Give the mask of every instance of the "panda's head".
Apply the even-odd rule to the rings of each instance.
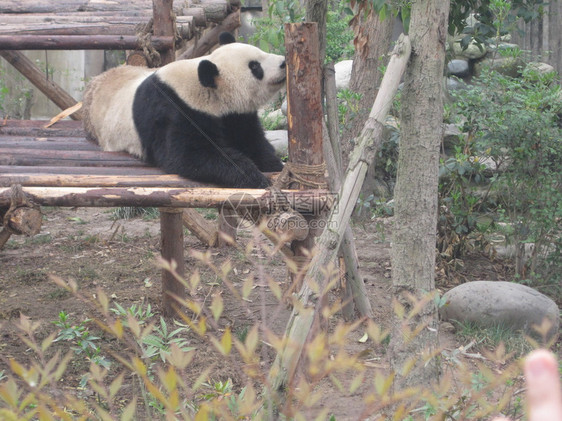
[[[156,74],[162,81],[170,86],[179,96],[182,100],[192,108],[220,117],[229,114],[247,113],[256,111],[267,103],[285,85],[286,73],[284,56],[269,54],[256,47],[242,43],[234,42],[234,38],[229,33],[223,33],[220,38],[221,46],[209,55],[195,59],[175,61],[159,69]]]
[[[228,33],[223,33],[220,37],[221,46],[198,63],[198,78],[202,87],[212,92],[223,103],[227,113],[234,113],[252,112],[257,110],[268,102],[279,90],[285,86],[286,73],[284,56],[267,53],[256,47],[241,43],[234,42],[234,37]]]

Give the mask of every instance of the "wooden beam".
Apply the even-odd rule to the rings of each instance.
[[[43,206],[84,207],[106,207],[127,206],[160,207],[211,208],[219,208],[234,195],[238,198],[236,204],[240,206],[258,206],[265,210],[273,208],[272,199],[270,191],[262,189],[234,189],[207,187],[179,188],[107,187],[103,188],[89,187],[23,187],[23,191],[36,203]],[[306,190],[302,191],[284,190],[291,207],[300,212],[310,212],[319,207],[330,208],[333,198],[329,192],[322,190]],[[1,186],[0,191],[0,207],[10,206],[10,186]]]
[[[5,59],[43,93],[54,103],[63,110],[75,105],[77,101],[58,85],[52,81],[46,78],[45,74],[29,59],[22,53],[18,51],[12,51],[2,50],[0,55]],[[80,120],[82,115],[80,110],[71,115],[71,119]]]
[[[192,46],[178,56],[178,59],[187,59],[199,57],[205,54],[213,47],[218,44],[219,36],[221,32],[232,32],[240,26],[240,11],[235,11],[227,16],[221,23],[208,31]]]
[[[0,50],[85,50],[89,49],[106,50],[125,50],[141,48],[138,37],[133,35],[127,35],[123,36],[119,35],[0,35]],[[170,36],[156,36],[151,37],[151,42],[156,50],[168,50],[172,48],[174,44],[174,37]]]
[[[29,173],[18,174],[12,173],[0,173],[0,185],[7,185],[18,184],[29,187],[101,187],[166,187],[185,188],[204,187],[208,185],[189,180],[176,175],[167,174],[163,175],[137,175],[129,174],[120,177],[114,174],[106,175],[99,175],[49,174],[42,174],[30,173],[35,169],[28,167]]]

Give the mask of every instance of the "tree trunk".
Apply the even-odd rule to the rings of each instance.
[[[390,17],[382,21],[373,10],[366,18],[361,20],[355,29],[356,35],[355,42],[355,52],[349,90],[362,94],[358,106],[358,114],[350,121],[350,127],[344,131],[342,148],[344,160],[344,168],[348,165],[349,152],[354,148],[351,140],[357,138],[364,125],[376,96],[383,76],[380,70],[381,65],[387,65],[388,61],[394,20]]]
[[[437,346],[437,315],[433,300],[429,300],[416,315],[409,312],[413,310],[412,296],[418,301],[434,290],[434,276],[436,237],[439,148],[442,136],[442,118],[443,112],[442,93],[449,0],[420,0],[412,4],[410,31],[412,54],[405,76],[402,96],[401,135],[396,188],[394,193],[395,207],[395,220],[392,250],[392,273],[395,300],[405,308],[405,318],[394,316],[390,347],[391,363],[396,376],[395,381],[396,391],[414,385],[427,385],[438,378],[438,367],[435,359],[428,357]],[[414,363],[413,367],[405,373],[403,369],[407,363]],[[418,327],[422,330],[416,335],[411,333]]]

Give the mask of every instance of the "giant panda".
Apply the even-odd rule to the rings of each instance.
[[[235,188],[265,188],[270,184],[263,173],[280,171],[283,165],[266,139],[256,111],[268,102],[285,84],[285,60],[283,56],[267,53],[253,46],[236,42],[231,34],[223,33],[220,38],[220,46],[208,56],[173,62],[156,70],[132,66],[123,66],[112,69],[94,78],[88,85],[84,94],[84,125],[88,138],[96,140],[105,151],[126,151],[165,171],[197,181]]]

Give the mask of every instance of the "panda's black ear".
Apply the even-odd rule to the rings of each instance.
[[[198,66],[198,75],[200,82],[204,87],[215,88],[217,87],[215,78],[219,75],[219,70],[215,64],[208,60],[202,60]]]
[[[231,33],[227,32],[222,32],[219,36],[219,44],[222,45],[223,45],[236,42],[235,38]]]

